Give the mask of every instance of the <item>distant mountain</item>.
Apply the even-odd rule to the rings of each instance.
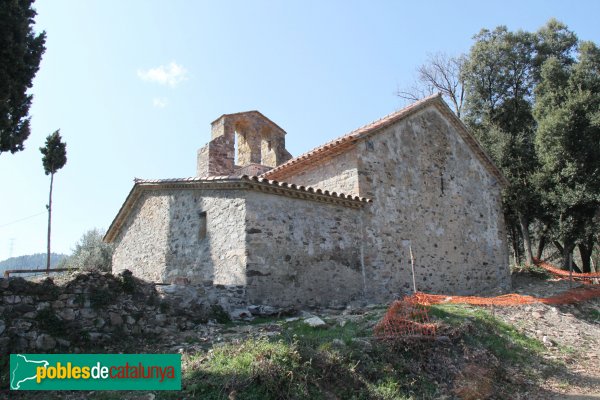
[[[36,254],[19,256],[9,258],[0,262],[0,275],[6,270],[21,269],[46,269],[46,253],[38,253]],[[60,262],[68,256],[64,254],[51,253],[50,264],[51,268],[55,268]],[[19,274],[15,276],[22,276],[25,274]]]

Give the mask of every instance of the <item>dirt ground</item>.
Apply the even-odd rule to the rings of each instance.
[[[552,400],[557,399],[600,399],[600,299],[593,299],[578,304],[557,306],[540,304],[487,308],[495,317],[517,328],[522,334],[539,340],[547,347],[538,360],[532,362],[531,369],[539,372],[535,378],[528,378],[519,371],[506,368],[507,379],[516,390],[510,399]],[[283,334],[282,325],[268,319],[249,323],[223,325],[215,323],[201,324],[184,331],[162,335],[159,340],[133,340],[105,346],[101,351],[108,353],[126,352],[145,353],[161,352],[188,355],[207,350],[220,343],[234,342],[254,337],[277,337]],[[553,279],[545,279],[526,273],[513,274],[513,293],[542,297],[549,297],[582,284]],[[383,314],[385,307],[374,305],[343,310],[309,310],[313,314],[341,324],[363,318],[374,313]],[[127,394],[124,398],[144,400],[155,398],[153,393],[141,394]],[[59,398],[72,400],[88,398],[88,394],[76,393],[66,393]],[[310,313],[304,311],[294,318],[304,318]],[[485,398],[507,398],[497,393]],[[25,395],[18,398],[43,398]],[[450,395],[445,399],[457,397]],[[472,398],[461,396],[457,398]]]
[[[543,358],[561,363],[564,367],[548,372],[544,380],[535,390],[519,397],[530,399],[600,399],[600,299],[594,299],[579,304],[555,306],[542,304],[497,308],[493,310],[496,317],[514,326],[528,336],[541,340],[548,349]],[[548,297],[569,289],[571,285],[568,281],[555,279],[545,280],[525,274],[515,274],[513,278],[513,292],[538,297]],[[573,287],[581,285],[574,282]]]
[[[520,332],[543,342],[547,350],[540,365],[531,365],[531,368],[542,370],[543,382],[531,382],[515,371],[514,382],[526,390],[515,394],[514,399],[552,400],[557,399],[579,399],[583,400],[600,399],[600,298],[578,304],[557,306],[540,304],[490,308],[495,317],[517,328]],[[255,337],[278,336],[281,332],[281,326],[277,324],[244,324],[237,326],[225,326],[209,323],[190,330],[162,338],[161,342],[140,344],[146,351],[179,352],[183,354],[191,354],[219,343],[223,343]],[[550,297],[582,284],[576,282],[572,284],[565,280],[545,279],[523,273],[513,275],[513,293],[542,297]],[[336,310],[317,310],[312,312],[322,317],[334,320],[360,318],[361,311],[349,313]],[[548,367],[548,364],[563,365],[559,368]],[[106,351],[123,351],[123,348],[110,349]],[[136,352],[144,352],[136,343]]]
[[[514,399],[548,400],[553,399],[600,399],[600,298],[578,304],[556,306],[540,304],[505,307],[496,307],[491,310],[494,316],[516,327],[520,332],[543,342],[547,350],[543,355],[543,360],[555,365],[560,364],[562,368],[550,368],[545,363],[530,366],[542,370],[543,382],[528,382],[526,378],[515,376],[515,381],[522,387],[531,387],[530,391],[526,389],[523,393],[515,393]],[[243,325],[225,328],[208,324],[203,329],[192,332],[185,332],[155,344],[170,352],[191,353],[219,342],[224,342],[251,337],[276,336],[280,334],[280,326],[273,324]],[[555,279],[544,279],[524,273],[513,275],[513,292],[538,297],[550,297],[582,284]],[[338,319],[353,319],[352,315],[333,310],[318,310],[317,314],[323,317]]]

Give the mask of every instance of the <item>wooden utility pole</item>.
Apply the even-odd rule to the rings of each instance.
[[[416,293],[417,291],[415,273],[414,260],[414,256],[412,250],[412,245],[410,241],[409,243],[409,250],[411,261],[412,276],[413,282],[413,293]]]

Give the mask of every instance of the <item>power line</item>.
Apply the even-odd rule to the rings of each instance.
[[[0,228],[4,227],[20,222],[36,217],[46,213],[46,211],[33,215],[9,222],[5,224],[0,225]]]

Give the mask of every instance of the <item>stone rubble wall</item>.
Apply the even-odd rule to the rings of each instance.
[[[154,196],[150,193],[144,193],[138,201],[135,208],[131,212],[131,217],[125,223],[115,241],[115,250],[113,256],[113,273],[119,273],[124,270],[131,270],[135,276],[151,281],[160,282],[163,274],[165,261],[165,251],[168,245],[169,233],[169,226],[168,211],[170,200],[167,196]]]
[[[257,192],[248,192],[246,198],[247,267],[246,271],[248,299],[250,303],[281,306],[328,306],[343,305],[350,301],[364,298],[365,291],[364,270],[360,257],[362,244],[360,226],[360,209]]]
[[[225,136],[221,136],[212,140],[197,151],[197,176],[230,175],[234,170],[234,143],[231,141],[232,139]]]
[[[191,189],[187,190],[164,189],[145,192],[131,213],[122,232],[116,239],[116,248],[113,258],[113,273],[117,274],[125,269],[131,270],[135,276],[161,283],[186,282],[191,286],[214,287],[240,287],[236,296],[245,299],[218,303],[228,312],[252,304],[285,307],[327,305],[340,305],[365,296],[364,266],[361,262],[361,247],[360,210],[340,205],[248,190]],[[207,229],[205,239],[199,239],[199,212],[206,212]]]
[[[471,294],[497,289],[507,290],[510,286],[508,252],[501,198],[501,184],[477,158],[452,124],[434,108],[428,108],[358,143],[360,195],[374,199],[372,205],[365,209],[365,240],[368,244],[364,259],[367,266],[367,280],[373,282],[372,291],[375,298],[386,299],[400,290],[405,293],[412,291],[413,286],[411,269],[410,248],[415,259],[415,282],[418,290],[432,293]]]
[[[272,167],[267,166],[258,164],[250,164],[243,167],[236,168],[234,172],[233,176],[240,177],[244,175],[251,176],[257,176],[261,175],[271,169]]]
[[[332,192],[359,195],[358,162],[358,155],[355,147],[335,156],[323,159],[316,162],[306,169],[282,176],[278,180],[299,185],[310,186]]]
[[[241,192],[236,190],[165,190],[144,192],[115,241],[115,251],[113,257],[113,273],[117,274],[126,269],[132,271],[135,276],[158,283],[170,283],[178,279],[184,279],[194,284],[237,285],[245,285],[245,201]],[[206,213],[206,237],[200,237],[201,213]]]
[[[413,278],[410,253],[411,248],[415,261],[415,282],[418,290],[436,293],[469,294],[510,287],[508,255],[504,218],[501,201],[501,185],[475,155],[452,124],[433,107],[430,107],[362,140],[351,150],[317,162],[306,170],[295,172],[281,179],[299,185],[309,185],[332,191],[351,191],[363,197],[373,199],[373,203],[364,207],[362,229],[363,256],[367,283],[366,294],[369,299],[386,301],[413,291]]]
[[[245,306],[245,288],[238,286],[189,285],[186,281],[158,287],[151,283],[138,280],[127,271],[119,275],[92,273],[80,274],[64,285],[55,285],[50,278],[38,283],[18,278],[0,280],[0,354],[11,352],[75,352],[92,347],[139,336],[157,336],[182,330],[194,329],[198,325],[206,323],[210,319],[227,317],[227,310]]]

